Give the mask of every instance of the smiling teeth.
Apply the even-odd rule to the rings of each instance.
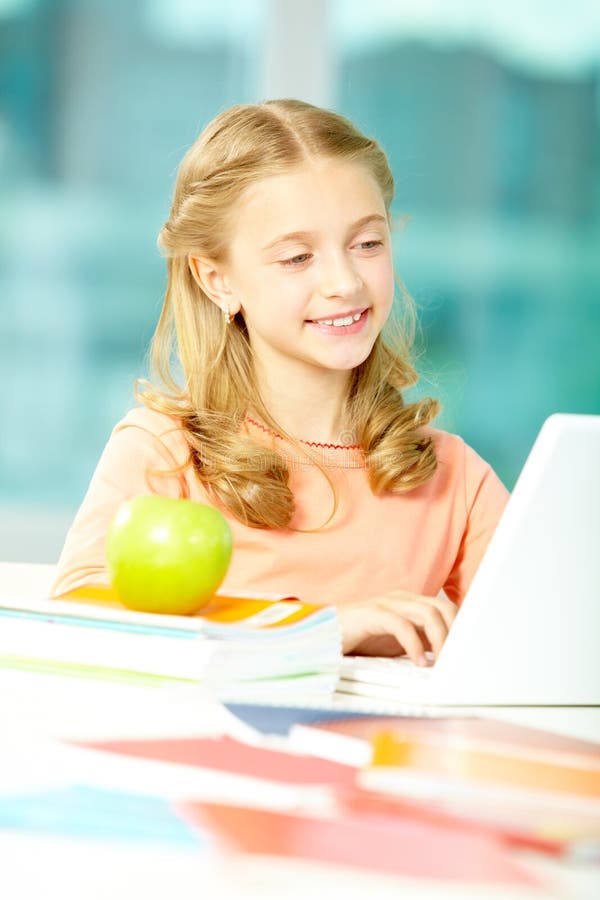
[[[322,324],[338,326],[347,326],[360,319],[362,313],[358,313],[353,316],[348,316],[343,318],[319,320],[319,324]]]

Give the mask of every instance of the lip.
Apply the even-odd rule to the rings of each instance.
[[[323,317],[305,321],[309,322],[318,323],[328,319],[332,320],[340,318],[344,318],[348,316],[353,316],[360,313],[361,314],[366,311],[368,307],[355,308],[355,309],[343,312],[337,312],[334,314],[330,313],[330,314]]]
[[[339,339],[348,335],[356,335],[363,332],[366,327],[367,320],[369,316],[370,308],[366,307],[356,321],[352,320],[350,325],[337,326],[326,324],[322,321],[306,321],[308,328],[325,335],[329,335]]]

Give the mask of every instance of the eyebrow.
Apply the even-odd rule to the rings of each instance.
[[[279,236],[262,248],[263,251],[268,250],[279,244],[294,240],[300,240],[308,237],[312,237],[314,233],[309,231],[296,231]],[[386,217],[379,214],[372,213],[365,216],[353,223],[348,230],[353,231],[371,222],[380,222],[387,223]]]

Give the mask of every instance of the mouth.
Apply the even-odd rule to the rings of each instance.
[[[305,321],[311,324],[320,324],[333,325],[333,323],[338,323],[336,327],[343,327],[343,325],[351,325],[353,321],[358,321],[368,310],[368,308],[363,307],[361,308],[355,309],[329,316]]]
[[[342,316],[336,316],[335,318],[314,320],[305,320],[308,327],[321,333],[327,335],[334,335],[338,337],[361,333],[366,326],[366,322],[369,314],[369,308],[363,308],[363,310],[357,310]]]

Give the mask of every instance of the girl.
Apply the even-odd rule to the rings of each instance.
[[[339,610],[345,652],[393,655],[405,652],[418,664],[426,664],[425,650],[439,651],[505,505],[508,493],[489,466],[458,437],[430,427],[439,405],[431,399],[405,404],[401,391],[417,380],[408,355],[410,330],[403,335],[391,314],[394,294],[390,212],[394,183],[384,151],[341,116],[298,100],[275,100],[253,105],[239,105],[222,112],[207,126],[180,164],[170,216],[158,238],[169,268],[166,297],[152,346],[152,362],[162,386],[139,380],[136,395],[142,405],[128,413],[113,431],[64,545],[53,595],[107,580],[103,545],[109,523],[123,499],[152,492],[217,506],[229,521],[234,535],[234,555],[222,590],[285,591],[317,604],[335,604]],[[402,291],[404,314],[412,310],[410,298]]]

